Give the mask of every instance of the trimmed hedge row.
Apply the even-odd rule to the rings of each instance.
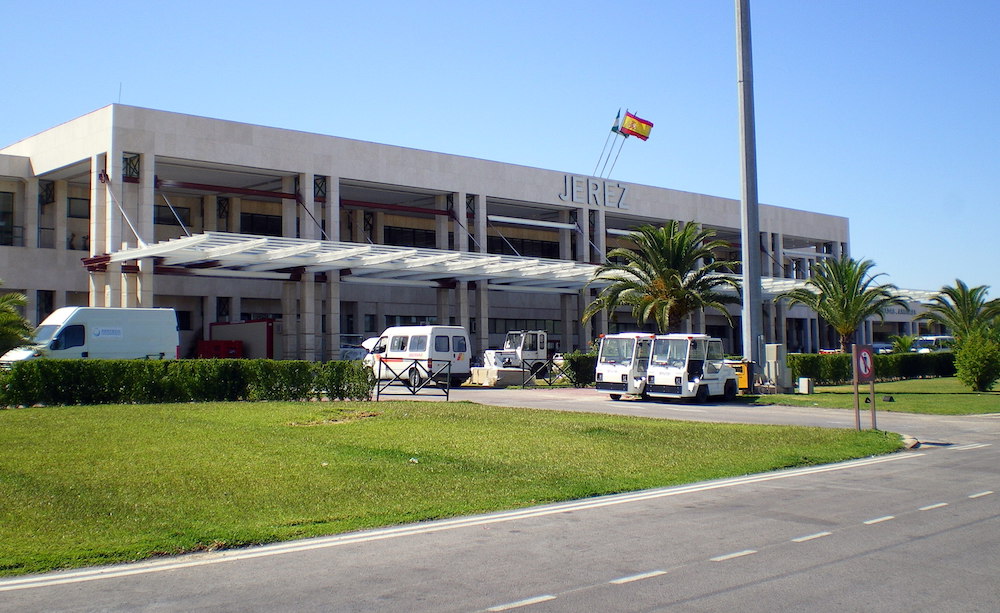
[[[561,370],[567,377],[574,387],[585,387],[595,382],[596,374],[597,352],[585,352],[575,351],[564,354],[564,360]]]
[[[955,355],[949,351],[932,353],[909,353],[875,354],[874,359],[874,368],[877,381],[888,381],[906,379],[955,376]],[[787,359],[793,382],[802,377],[812,378],[815,383],[823,385],[849,384],[852,380],[851,354],[788,354]]]
[[[375,383],[372,373],[359,362],[337,361],[319,363],[303,361],[228,359],[172,360],[56,360],[38,359],[13,364],[9,371],[0,371],[0,406],[63,405],[90,404],[215,401],[300,400],[318,398],[345,400],[370,400]]]

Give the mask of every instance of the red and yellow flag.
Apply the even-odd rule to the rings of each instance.
[[[652,122],[642,119],[631,113],[626,113],[624,118],[619,128],[619,132],[626,135],[632,135],[637,137],[644,141],[648,139],[653,126]]]

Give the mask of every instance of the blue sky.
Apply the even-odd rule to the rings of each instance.
[[[628,140],[611,176],[618,180],[735,198],[740,194],[734,0],[586,1],[437,1],[303,2],[154,2],[109,6],[61,2],[7,3],[5,39],[7,92],[1,102],[0,145],[5,145],[113,102],[320,133],[583,174],[592,174],[615,113],[623,106],[656,123],[650,141]],[[853,257],[873,259],[884,280],[905,288],[936,289],[958,278],[1000,295],[1000,118],[1000,0],[874,0],[751,0],[759,192],[760,202],[850,217]]]

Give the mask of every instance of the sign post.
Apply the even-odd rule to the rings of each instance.
[[[859,383],[869,383],[869,402],[871,406],[871,419],[872,429],[876,429],[876,415],[874,381],[874,353],[872,345],[861,345],[855,344],[852,348],[852,361],[855,419],[856,430],[861,431],[860,416]]]

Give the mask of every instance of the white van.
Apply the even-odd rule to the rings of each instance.
[[[387,328],[378,339],[369,339],[364,343],[371,352],[364,358],[364,364],[371,368],[378,379],[391,379],[398,377],[418,388],[429,377],[439,378],[449,376],[451,386],[460,385],[471,376],[468,332],[462,326],[403,326]],[[450,362],[450,370],[445,366]]]
[[[176,314],[172,308],[63,307],[58,309],[45,318],[35,330],[30,345],[10,350],[0,358],[2,364],[37,358],[72,359],[88,358],[97,359],[177,359],[179,351],[179,337]]]

